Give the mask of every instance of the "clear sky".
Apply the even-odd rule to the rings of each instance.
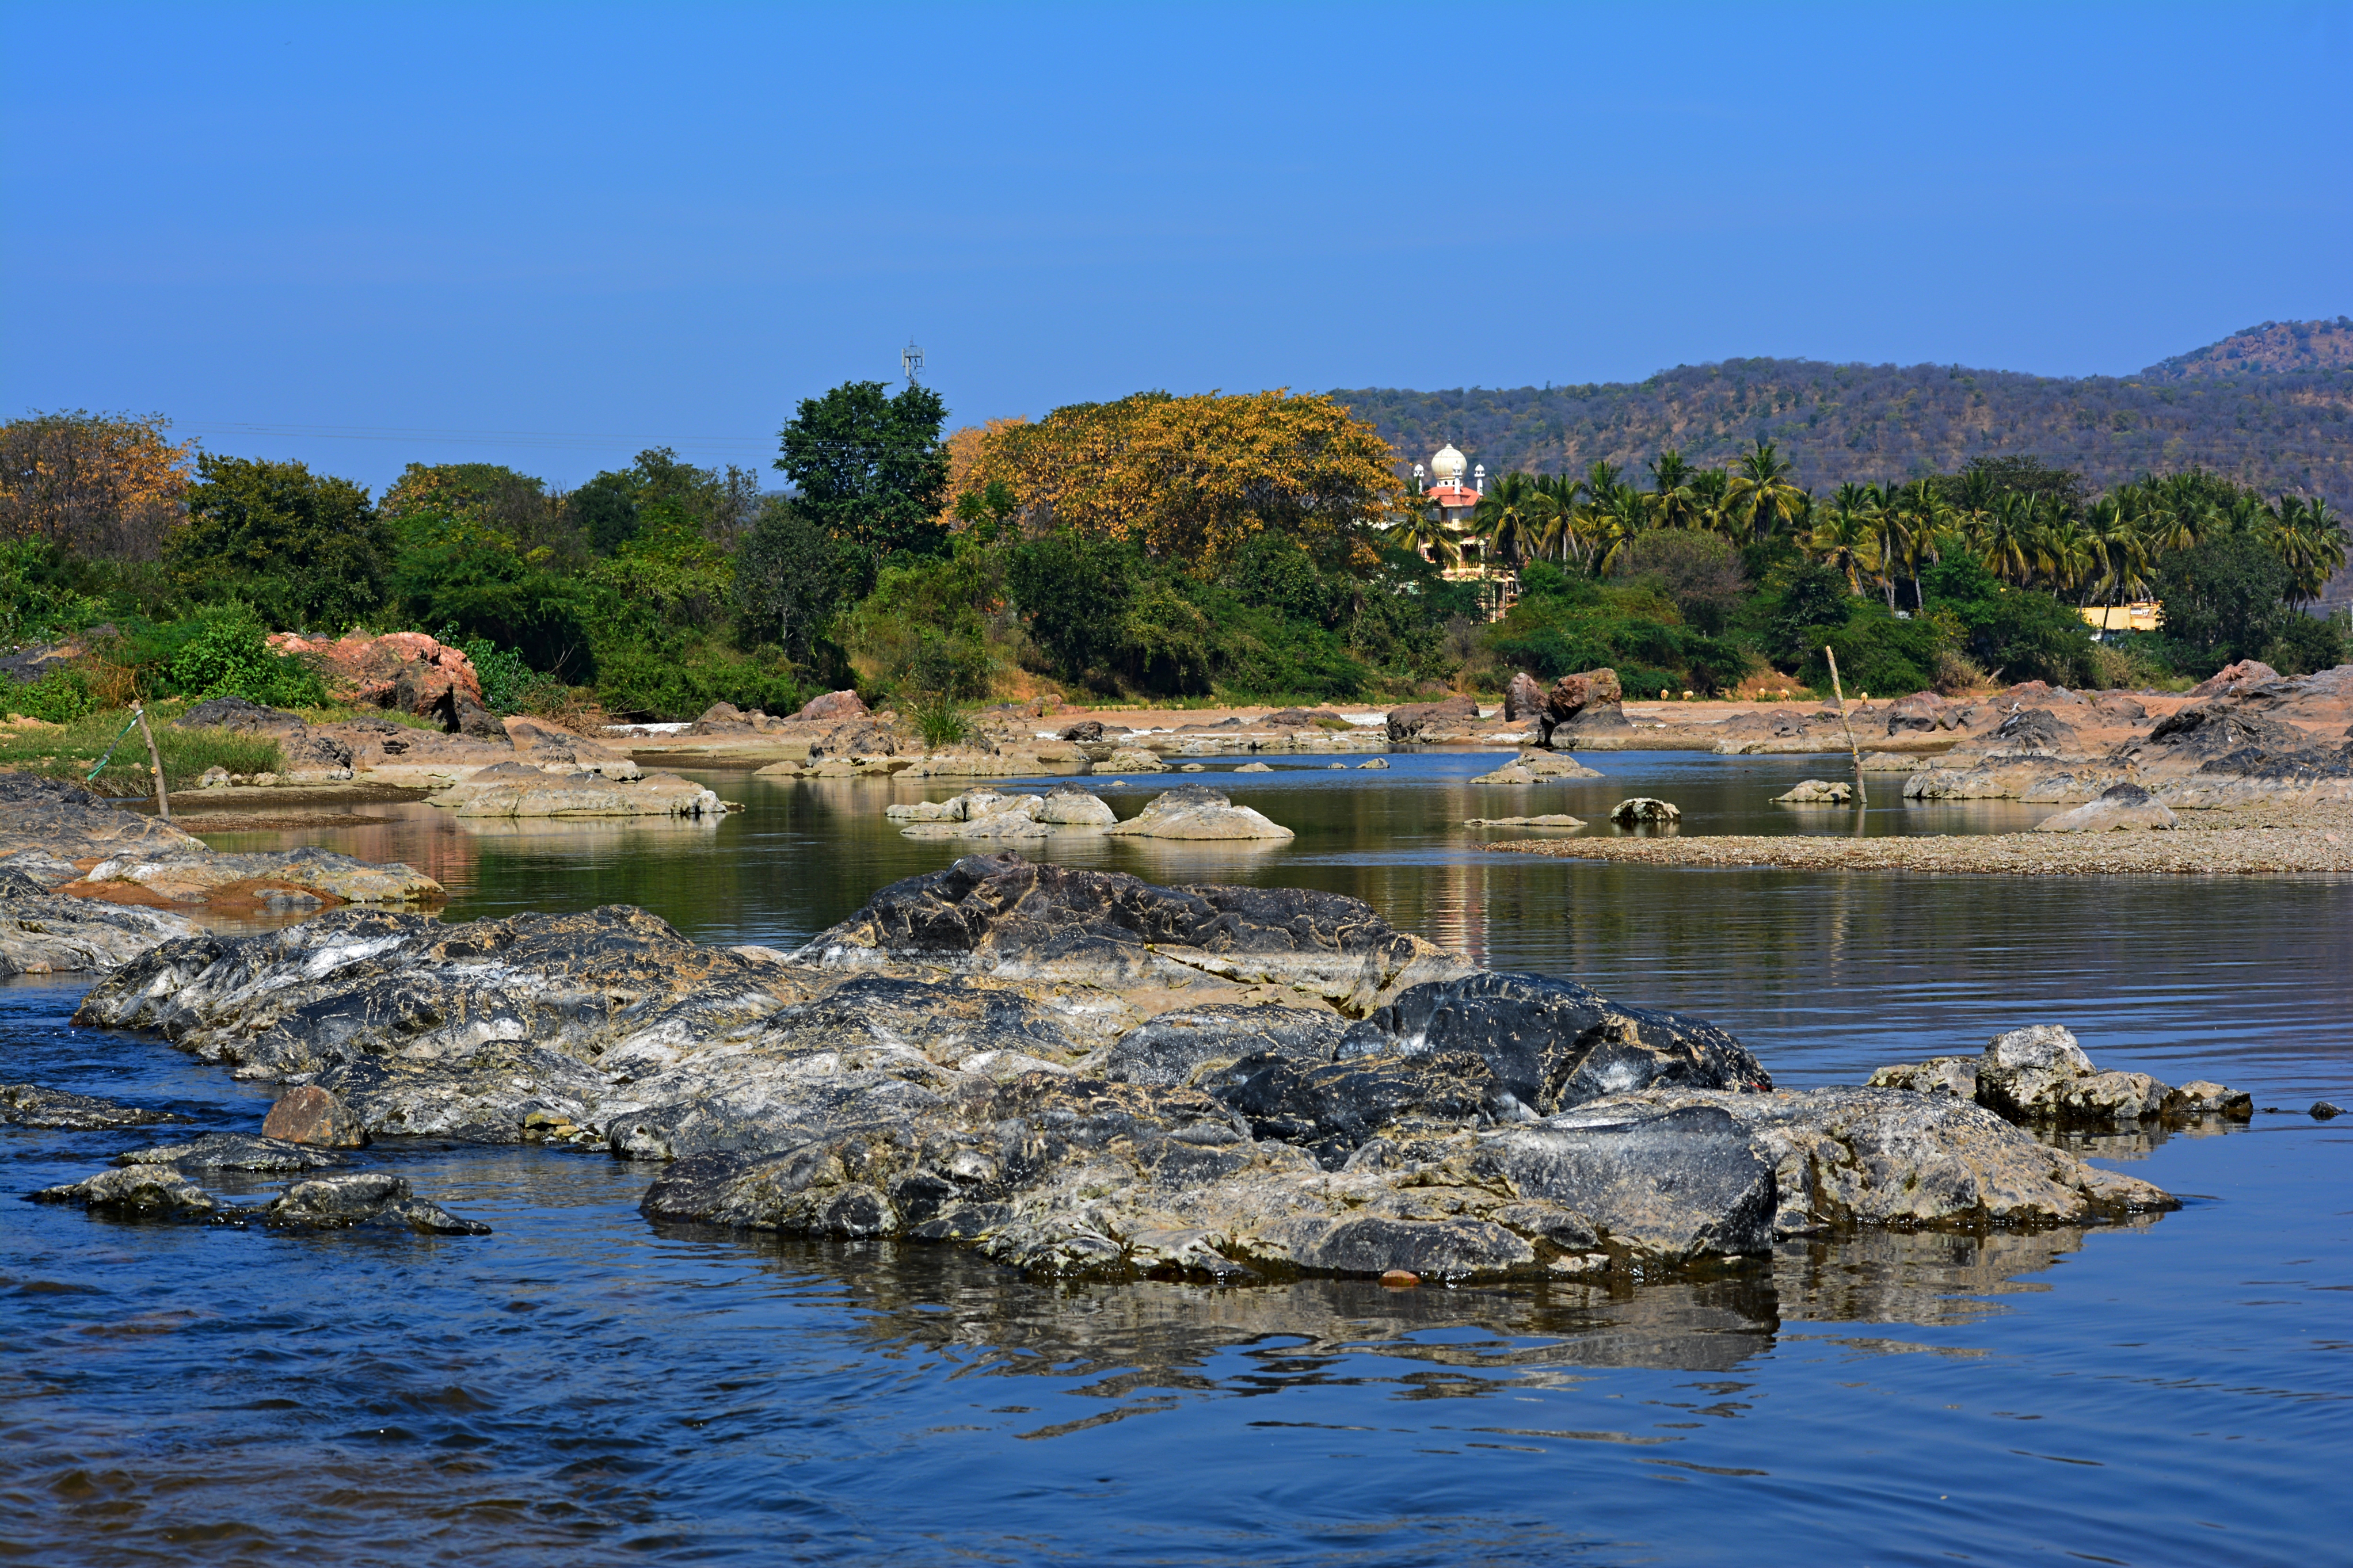
[[[2126,373],[2259,321],[2353,313],[2353,7],[2344,4],[1616,6],[687,5],[0,4],[0,408],[163,411],[216,452],[297,458],[380,487],[406,461],[501,460],[568,485],[656,443],[699,461],[765,462],[796,400],[850,378],[891,379],[912,335],[958,423],[1134,392],[1633,380],[1662,366],[1757,354],[2084,373]]]

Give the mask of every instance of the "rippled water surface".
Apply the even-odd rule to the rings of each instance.
[[[486,1238],[275,1236],[95,1221],[78,1212],[0,1202],[0,1557],[54,1563],[802,1561],[878,1563],[2306,1563],[2346,1559],[2342,1479],[2353,1456],[2353,1125],[2279,1113],[2227,1134],[2100,1142],[2090,1152],[2189,1197],[2185,1210],[2132,1228],[1786,1245],[1769,1263],[1675,1287],[1388,1289],[1344,1281],[1242,1289],[1032,1283],[943,1247],[793,1244],[649,1226],[634,1211],[649,1173],[592,1155],[385,1142],[362,1156],[496,1231]],[[1172,880],[1245,880],[1342,889],[1492,965],[1573,974],[1617,996],[1703,1012],[1741,1033],[1785,1083],[1852,1081],[1878,1062],[1974,1048],[2000,1026],[2064,1020],[2103,1064],[2226,1079],[2274,1107],[2353,1100],[2353,880],[2015,879],[1685,870],[1488,855],[1461,818],[1560,809],[1593,819],[1632,793],[1677,800],[1689,831],[1855,831],[1856,817],[1766,804],[1826,759],[1592,756],[1606,779],[1507,791],[1469,785],[1491,757],[1397,756],[1390,770],[1210,776],[1300,834],[1274,850],[1192,850],[1073,838],[1036,852]],[[382,826],[217,841],[227,847],[304,838],[424,866],[452,889],[451,917],[638,901],[700,938],[790,945],[853,910],[879,882],[944,864],[955,846],[899,838],[880,806],[955,788],[706,777],[749,809],[716,825],[465,826],[426,807],[382,807]],[[0,986],[0,1075],[177,1110],[211,1127],[255,1130],[269,1097],[147,1038],[68,1026],[79,986]],[[0,1131],[8,1194],[86,1175],[139,1135]],[[2006,829],[2047,810],[2000,804],[1905,809],[1879,778],[1867,832]]]

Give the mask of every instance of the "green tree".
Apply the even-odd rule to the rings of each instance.
[[[1071,679],[1084,680],[1093,672],[1112,669],[1123,647],[1123,625],[1142,566],[1138,552],[1120,541],[1083,536],[1069,529],[1016,547],[1008,563],[1008,583],[1015,603],[1027,618],[1032,640]]]
[[[940,432],[946,412],[937,393],[917,384],[889,396],[881,382],[852,382],[798,404],[796,417],[780,431],[781,456],[774,463],[796,486],[797,504],[811,520],[839,537],[855,540],[882,557],[900,552],[937,554],[945,545],[946,531],[939,520],[948,483],[949,458]]]
[[[2253,531],[2215,531],[2193,547],[2167,556],[2157,573],[2157,588],[2163,605],[2163,635],[2178,668],[2202,676],[2236,660],[2259,657],[2275,637],[2286,616],[2299,614],[2284,604],[2292,585],[2292,574],[2263,537]]]
[[[849,595],[871,576],[871,565],[857,545],[835,540],[791,502],[773,500],[738,547],[734,587],[738,610],[754,637],[774,638],[791,658],[803,659]]]
[[[165,540],[164,563],[181,584],[202,597],[240,597],[279,628],[341,630],[376,613],[385,603],[393,538],[364,488],[343,479],[312,474],[304,463],[200,456],[197,480],[187,491],[188,519]]]

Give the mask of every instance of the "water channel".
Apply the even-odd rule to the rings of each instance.
[[[2342,1476],[2353,1447],[2353,1125],[2277,1113],[2226,1133],[2092,1141],[2085,1150],[2186,1196],[2183,1211],[2128,1228],[1790,1243],[1755,1267],[1672,1287],[1386,1289],[1349,1281],[1232,1289],[1032,1282],[943,1247],[796,1243],[649,1226],[634,1211],[649,1172],[593,1155],[382,1142],[363,1156],[496,1232],[480,1239],[289,1236],[117,1224],[11,1201],[0,1219],[0,1558],[57,1564],[701,1562],[1259,1563],[2063,1562],[2256,1564],[2343,1558]],[[1309,885],[1349,893],[1490,966],[1569,974],[1617,997],[1701,1013],[1738,1032],[1785,1085],[1855,1081],[1878,1063],[1974,1049],[2001,1027],[2065,1021],[2101,1064],[2246,1087],[2264,1107],[2353,1100],[2353,879],[2004,878],[1689,870],[1491,854],[1464,817],[1564,810],[1594,822],[1629,794],[1676,800],[1688,832],[1977,831],[2022,826],[2048,809],[1998,803],[1904,807],[1890,779],[1864,816],[1768,804],[1826,760],[1625,753],[1588,758],[1605,778],[1505,790],[1469,783],[1493,757],[1425,752],[1375,772],[1288,757],[1270,774],[1203,774],[1299,833],[1273,849],[1059,838],[1042,854],[1166,880]],[[901,838],[880,816],[886,801],[955,794],[952,784],[788,783],[698,774],[746,809],[719,823],[466,825],[424,805],[368,807],[372,825],[213,839],[220,848],[303,841],[422,867],[451,889],[450,919],[632,901],[702,940],[792,946],[852,910],[881,883],[944,864],[954,845]],[[269,1096],[145,1037],[69,1027],[79,984],[0,986],[0,1076],[179,1110],[221,1129],[256,1130]],[[137,1134],[0,1133],[6,1194],[86,1175]],[[1098,783],[1124,816],[1174,777]]]

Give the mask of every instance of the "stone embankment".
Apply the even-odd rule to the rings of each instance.
[[[1881,1226],[2098,1224],[2173,1206],[2159,1190],[2049,1146],[1973,1099],[1886,1087],[1786,1094],[1738,1040],[1703,1020],[1612,1002],[1570,982],[1482,970],[1389,925],[1361,901],[1302,889],[1161,886],[998,854],[898,882],[798,952],[698,946],[636,909],[444,925],[415,916],[346,909],[264,936],[184,938],[145,953],[90,991],[81,1022],[151,1030],[240,1076],[301,1085],[303,1105],[284,1125],[507,1142],[601,1143],[618,1157],[666,1163],[641,1206],[649,1217],[820,1236],[949,1241],[1041,1273],[1244,1279],[1297,1274],[1630,1278],[1757,1255],[1785,1236]],[[210,1219],[201,1191],[110,1173],[55,1196]],[[307,1197],[278,1215],[345,1211]]]

